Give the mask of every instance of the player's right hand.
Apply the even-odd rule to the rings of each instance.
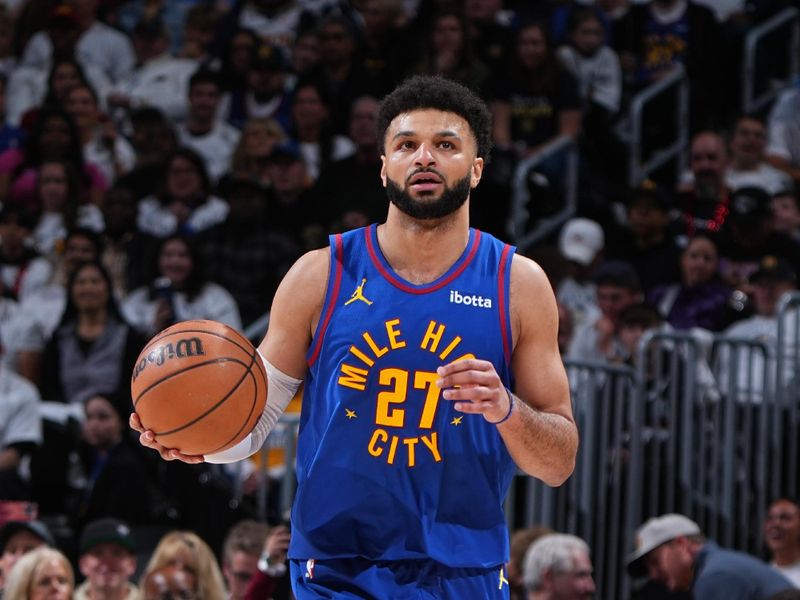
[[[134,412],[130,414],[129,423],[131,428],[140,433],[139,440],[143,446],[156,450],[164,460],[179,460],[186,463],[193,464],[204,462],[204,457],[197,455],[189,455],[183,454],[177,450],[165,446],[157,442],[153,432],[144,428],[137,414]]]

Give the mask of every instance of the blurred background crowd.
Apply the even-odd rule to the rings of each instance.
[[[178,598],[240,598],[249,581],[256,597],[289,597],[280,569],[288,536],[278,479],[267,477],[284,456],[229,466],[170,464],[141,450],[128,428],[131,367],[147,339],[168,325],[184,319],[211,318],[243,330],[256,342],[264,332],[274,289],[292,263],[305,251],[327,244],[327,234],[382,221],[387,210],[375,124],[379,100],[402,79],[413,74],[438,74],[463,83],[484,97],[492,112],[494,150],[481,184],[471,195],[472,225],[513,243],[520,240],[520,228],[554,222],[548,233],[518,247],[545,267],[560,301],[559,345],[565,359],[635,367],[640,339],[650,329],[755,339],[776,345],[780,300],[796,290],[800,255],[800,85],[790,79],[759,110],[744,110],[741,94],[746,36],[798,4],[791,0],[4,0],[0,6],[0,523],[5,522],[0,579],[8,581],[12,558],[36,544],[11,543],[21,533],[62,551],[70,585],[92,575],[106,558],[122,580],[138,582],[144,597],[169,597],[158,586],[174,586]],[[629,168],[633,99],[678,71],[689,85],[681,158],[636,178]],[[642,124],[651,151],[671,142],[678,100],[666,94],[653,103]],[[756,63],[767,88],[797,67],[790,35],[766,44]],[[796,503],[786,499],[794,516],[785,538],[793,549],[780,556],[800,587],[800,519]],[[522,580],[529,537],[508,566],[520,598],[539,589],[541,575]],[[554,557],[579,552],[567,541],[550,552],[544,571],[586,571]],[[566,157],[546,151],[556,140],[565,140],[577,157],[570,176]],[[252,579],[263,550],[273,561],[263,582]],[[697,370],[724,394],[720,370]],[[160,548],[169,544],[192,557],[161,558]],[[528,202],[523,223],[517,218],[520,187]],[[738,372],[734,357],[719,369]],[[55,554],[40,553],[41,561],[58,562]],[[568,177],[575,202],[566,202]],[[237,552],[250,557],[240,569]]]

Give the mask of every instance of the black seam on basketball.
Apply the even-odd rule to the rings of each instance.
[[[204,454],[213,454],[227,447],[235,440],[239,437],[253,414],[256,405],[258,394],[258,380],[253,373],[252,370],[248,370],[247,374],[252,377],[254,384],[254,396],[247,416],[238,431],[227,441],[218,447]]]
[[[201,333],[223,339],[229,342],[249,355],[251,351],[252,345],[246,346],[220,333],[202,329],[182,329],[171,332],[165,333],[153,339],[144,347],[140,353],[140,355],[144,355],[149,348],[165,338],[174,335],[189,333]],[[231,328],[231,330],[241,336],[237,331]]]
[[[255,360],[256,353],[255,351],[251,357],[251,363],[248,369],[247,373],[253,377],[254,387],[254,394],[248,414],[241,427],[229,440],[217,448],[205,454],[213,454],[221,450],[233,442],[241,433],[245,426],[249,421],[252,415],[257,402],[259,390],[258,378],[256,378],[252,371],[253,364],[260,362]],[[266,385],[266,377],[263,377],[263,379]]]
[[[213,454],[221,450],[232,443],[241,433],[245,426],[249,421],[253,413],[258,397],[258,380],[252,372],[252,366],[256,363],[255,359],[256,353],[255,351],[251,357],[251,362],[246,373],[253,378],[254,388],[254,394],[248,414],[238,431],[227,441],[218,447],[204,454]],[[234,390],[238,389],[243,381],[243,379]]]
[[[154,432],[154,436],[168,436],[183,430],[195,424],[210,414],[227,401],[228,398],[237,390],[248,374],[251,374],[251,369],[254,362],[255,352],[251,356],[251,360],[250,364],[246,366],[246,369],[240,379],[219,401],[204,412],[196,417],[192,420],[177,428],[162,432]],[[244,366],[246,365],[237,359],[229,359]],[[208,363],[220,362],[225,359],[217,359]],[[184,372],[192,368],[191,366],[179,372]],[[250,412],[252,413],[252,407]]]
[[[188,366],[175,371],[152,383],[139,394],[134,401],[134,409],[136,408],[141,398],[153,388],[157,386],[171,378],[190,370],[211,364],[224,362],[228,361],[237,363],[243,366],[246,366],[244,362],[236,358],[226,357],[219,357]]]

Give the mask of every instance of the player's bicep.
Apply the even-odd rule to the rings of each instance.
[[[520,398],[537,410],[561,415],[572,420],[568,381],[557,344],[558,314],[555,297],[547,277],[538,265],[526,258],[515,256],[511,271],[511,309],[515,342],[512,357],[512,368],[515,380],[515,391]]]
[[[319,318],[326,290],[330,257],[330,252],[327,248],[307,253],[294,264],[282,281],[276,292],[271,309],[268,329],[265,337],[259,346],[260,352],[271,364],[284,373],[298,379],[302,379],[306,371],[306,354],[310,344],[314,328]]]

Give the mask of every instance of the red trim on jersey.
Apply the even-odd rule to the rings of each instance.
[[[365,231],[367,250],[373,263],[383,277],[390,283],[402,291],[413,294],[422,294],[436,291],[449,284],[455,279],[467,268],[477,252],[480,243],[481,233],[478,229],[474,230],[473,241],[467,255],[454,271],[440,281],[427,285],[415,287],[405,282],[397,277],[382,263],[381,259],[378,255],[378,251],[373,243],[371,232],[373,228],[366,228]]]
[[[321,350],[322,342],[334,310],[339,293],[341,283],[343,268],[343,245],[342,234],[336,234],[334,254],[331,258],[334,262],[332,291],[326,308],[324,312],[325,314],[322,324],[318,329],[317,336],[314,341],[313,351],[308,361],[308,366],[311,367],[318,357]]]
[[[511,343],[509,337],[506,306],[506,270],[507,258],[511,248],[507,243],[503,249],[500,259],[498,279],[498,297],[500,326],[502,337],[504,354],[507,362],[510,366],[511,356]]]

